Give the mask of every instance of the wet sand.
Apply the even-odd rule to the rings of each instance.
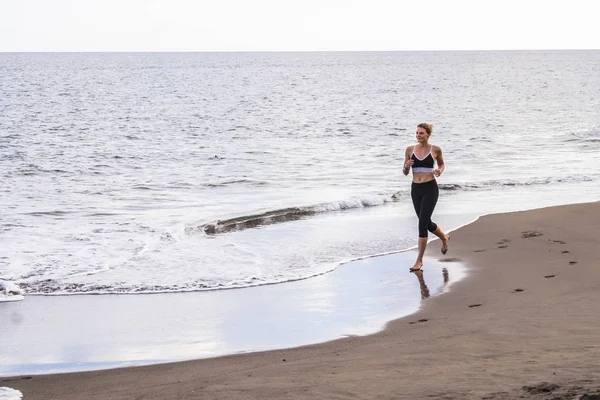
[[[426,399],[580,399],[584,394],[600,396],[600,241],[596,232],[600,229],[600,202],[488,216],[452,233],[449,254],[439,255],[439,241],[431,243],[426,254],[447,263],[457,258],[468,266],[468,277],[454,284],[446,293],[426,299],[416,314],[390,322],[384,330],[374,335],[351,337],[320,344],[288,349],[150,366],[42,376],[2,378],[0,384],[20,390],[26,400],[43,399]],[[407,267],[398,267],[398,274],[407,274]]]

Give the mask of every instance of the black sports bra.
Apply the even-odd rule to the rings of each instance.
[[[428,172],[433,173],[434,169],[434,159],[432,153],[433,145],[431,145],[429,153],[423,159],[419,159],[413,151],[411,158],[414,162],[412,168],[413,172]]]

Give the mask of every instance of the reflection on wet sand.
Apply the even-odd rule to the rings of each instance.
[[[421,294],[421,299],[425,299],[430,297],[430,293],[424,279],[424,275],[422,270],[413,271],[413,272],[417,277],[419,282]]]
[[[416,275],[419,282],[421,295],[421,299],[426,299],[430,297],[430,292],[426,284],[424,277],[424,273],[422,270],[419,270],[411,272]],[[449,282],[449,274],[447,268],[443,268],[442,271],[444,286],[446,286]]]

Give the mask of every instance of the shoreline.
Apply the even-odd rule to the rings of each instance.
[[[600,394],[600,338],[597,319],[600,311],[600,278],[595,251],[600,242],[595,236],[600,202],[549,207],[533,210],[484,216],[472,223],[453,231],[449,257],[457,258],[468,266],[467,277],[454,284],[451,290],[426,300],[416,313],[387,323],[384,330],[367,336],[354,336],[323,343],[293,348],[150,366],[30,377],[0,378],[0,385],[20,390],[26,399],[45,399],[208,398],[278,399],[283,398],[387,398],[508,399],[525,395],[535,399],[558,398],[571,399],[584,394]],[[438,251],[435,240],[428,248],[426,257]]]
[[[463,264],[456,262],[441,262],[432,258],[427,259],[430,268],[419,276],[397,274],[400,265],[412,265],[414,251],[402,251],[396,253],[363,258],[344,263],[331,272],[310,278],[274,285],[263,285],[235,290],[223,290],[132,295],[124,294],[89,296],[29,296],[23,301],[13,305],[0,306],[0,319],[6,322],[0,326],[0,355],[0,377],[89,371],[157,364],[295,347],[326,342],[344,337],[372,334],[383,330],[388,321],[412,314],[420,307],[424,290],[428,297],[442,292],[465,276]]]

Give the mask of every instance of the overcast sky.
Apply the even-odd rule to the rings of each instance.
[[[600,31],[597,14],[592,6],[597,0],[543,1],[531,0],[219,0],[0,0],[0,51],[239,51],[418,50],[543,49],[600,49]]]

